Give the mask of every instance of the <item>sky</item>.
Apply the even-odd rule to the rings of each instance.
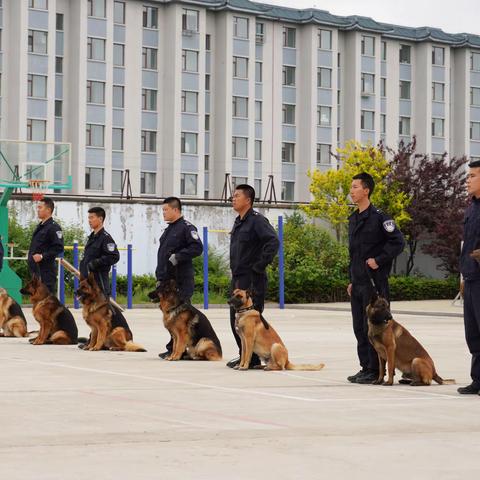
[[[371,17],[380,22],[391,23],[405,26],[418,27],[424,26],[437,27],[449,33],[471,33],[480,35],[480,2],[476,0],[253,0],[259,3],[279,5],[302,9],[307,8],[316,8],[343,16],[352,15],[359,15]]]

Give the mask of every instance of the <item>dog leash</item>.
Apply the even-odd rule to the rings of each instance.
[[[365,263],[365,267],[367,275],[369,278],[371,284],[376,294],[380,296],[380,294],[374,279],[372,274],[371,272],[371,268],[367,265],[369,264]]]

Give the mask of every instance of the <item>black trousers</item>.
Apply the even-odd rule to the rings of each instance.
[[[354,332],[357,342],[357,353],[361,368],[376,373],[379,371],[378,355],[368,339],[368,321],[366,313],[366,308],[369,303],[374,291],[370,283],[366,284],[353,284],[351,298],[351,308]],[[377,281],[377,287],[381,295],[389,300],[388,282],[383,282],[379,285]]]
[[[480,388],[480,280],[475,281],[465,281],[464,298],[464,319],[466,343],[472,356],[471,363],[471,372],[470,372],[473,384],[476,388]]]

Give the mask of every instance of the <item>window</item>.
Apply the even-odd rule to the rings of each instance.
[[[105,61],[105,41],[104,39],[88,37],[87,42],[87,58],[92,60]]]
[[[47,76],[28,74],[28,78],[27,82],[28,82],[27,94],[29,97],[46,98],[47,96]]]
[[[191,113],[198,113],[198,93],[190,91],[182,91],[181,96],[181,104],[182,112]]]
[[[207,173],[209,170],[209,155],[205,155],[204,158],[204,169]]]
[[[283,142],[282,145],[282,162],[289,163],[294,163],[295,161],[295,144],[293,143],[289,143]]]
[[[361,76],[361,90],[362,94],[374,94],[375,75],[367,73],[362,73]]]
[[[210,114],[206,114],[204,118],[204,128],[205,132],[209,132],[210,130]]]
[[[294,125],[295,123],[295,105],[289,104],[283,104],[282,111],[282,123],[285,124]]]
[[[59,31],[63,31],[64,29],[64,16],[63,14],[57,13],[56,16],[56,30]]]
[[[400,94],[399,92],[400,98],[401,99],[411,99],[411,82],[402,80],[400,82],[399,88]]]
[[[361,44],[361,53],[362,55],[371,56],[375,56],[375,37],[364,35],[362,35]]]
[[[156,152],[156,132],[154,131],[146,130],[142,130],[141,133],[141,151],[147,153]]]
[[[435,101],[444,101],[444,89],[445,85],[442,83],[437,82],[433,82],[432,85],[432,100]]]
[[[187,50],[182,50],[182,69],[183,71],[194,72],[198,72],[198,53],[197,51]]]
[[[47,37],[48,35],[46,31],[30,30],[28,32],[28,51],[34,53],[47,54]]]
[[[255,82],[260,83],[263,81],[263,63],[261,62],[256,62],[255,65]]]
[[[181,195],[193,195],[191,196],[197,195],[197,175],[193,174],[181,173]]]
[[[249,37],[249,19],[247,18],[234,16],[233,19],[233,33],[234,37],[240,38],[243,39],[248,39]]]
[[[85,190],[98,190],[100,191],[104,189],[104,169],[100,168],[86,167],[85,170]]]
[[[237,185],[245,184],[248,183],[248,178],[246,177],[232,176],[232,185],[233,189],[235,189]]]
[[[112,193],[121,193],[122,191],[123,175],[123,171],[121,170],[112,170]]]
[[[382,61],[386,61],[387,53],[387,43],[384,41],[382,41],[381,44],[381,59]]]
[[[243,137],[232,137],[232,157],[239,158],[248,158],[248,139]]]
[[[435,65],[440,65],[440,66],[444,65],[444,55],[445,49],[441,47],[433,47],[432,50],[432,64]]]
[[[113,128],[112,131],[112,150],[121,151],[123,151],[124,147],[124,129],[122,128]]]
[[[143,27],[146,28],[151,28],[155,29],[158,28],[158,9],[154,7],[147,6],[143,6]]]
[[[480,122],[471,122],[470,125],[470,138],[471,140],[480,141]]]
[[[330,155],[331,145],[327,144],[317,144],[317,156],[316,163],[320,165],[330,165],[331,163]]]
[[[27,119],[27,140],[34,141],[46,141],[46,120],[41,120]]]
[[[470,105],[473,106],[480,106],[480,88],[476,87],[471,87],[470,92]]]
[[[296,28],[284,27],[283,30],[283,46],[286,47],[291,48],[295,48],[296,44]]]
[[[116,108],[124,108],[124,86],[114,85],[113,86],[113,107]]]
[[[140,183],[140,194],[156,194],[156,173],[150,172],[141,172]]]
[[[381,130],[381,134],[385,134],[386,132],[386,116],[385,114],[381,114],[380,117]]]
[[[409,64],[411,63],[411,46],[407,45],[400,45],[399,56],[399,61],[400,63]]]
[[[63,104],[62,100],[55,100],[55,117],[62,117],[63,108]]]
[[[444,119],[440,118],[432,118],[432,136],[437,137],[443,137],[444,135]]]
[[[262,101],[255,101],[255,121],[257,122],[261,122],[262,120],[263,115],[262,108],[263,106]]]
[[[317,86],[321,88],[331,88],[331,69],[322,67],[321,67],[317,69]]]
[[[472,52],[471,55],[470,59],[471,61],[471,70],[476,71],[480,71],[480,52]]]
[[[380,93],[381,97],[386,97],[386,78],[381,78],[380,81]]]
[[[153,48],[143,47],[142,50],[142,68],[147,69],[153,69],[153,70],[157,69],[157,49]]]
[[[211,84],[210,86],[211,77],[210,74],[206,74],[205,77],[205,89],[206,91],[210,91]]]
[[[361,129],[364,130],[373,130],[375,129],[374,124],[374,113],[375,112],[371,111],[362,110],[361,113]]]
[[[248,59],[243,57],[235,57],[234,55],[233,60],[233,76],[237,78],[244,78],[244,79],[248,78]]]
[[[331,111],[332,111],[331,107],[327,106],[317,106],[317,125],[322,126],[331,126]]]
[[[282,181],[281,200],[284,201],[293,201],[294,199],[294,189],[295,183],[293,182]]]
[[[197,141],[198,133],[182,132],[181,135],[181,153],[186,154],[197,154]]]
[[[232,113],[233,117],[247,118],[248,116],[248,98],[244,97],[240,97],[234,96],[232,100]]]
[[[257,201],[261,199],[262,192],[261,191],[261,186],[262,182],[261,179],[254,179],[255,201],[256,199]]]
[[[29,8],[32,8],[46,10],[48,9],[48,0],[29,0]]]
[[[104,147],[104,126],[96,124],[86,124],[86,146],[99,147]]]
[[[410,135],[410,117],[400,117],[399,122],[399,134],[402,135]]]
[[[119,24],[125,24],[125,2],[119,1],[114,1],[114,23]]]
[[[106,13],[105,12],[105,0],[88,0],[87,7],[88,16],[103,18],[105,18]]]
[[[328,30],[319,29],[319,35],[318,33],[319,41],[319,48],[325,50],[331,50],[332,48],[332,31]]]
[[[296,68],[293,66],[288,66],[284,65],[283,67],[282,78],[282,82],[284,86],[295,86],[295,78]]]
[[[206,34],[205,39],[205,47],[206,51],[210,51],[211,49],[211,36],[210,34]]]
[[[55,64],[55,73],[59,73],[59,74],[63,73],[63,57],[56,57]]]
[[[261,161],[262,159],[262,141],[260,140],[255,140],[255,161]]]
[[[114,44],[113,47],[113,65],[116,66],[124,66],[125,64],[124,57],[125,59],[125,46],[122,44]]]
[[[264,23],[258,22],[256,24],[256,44],[263,44],[265,40],[265,28]]]
[[[183,9],[182,18],[182,27],[183,31],[194,32],[198,32],[199,26],[199,12],[196,10],[187,9]]]
[[[105,84],[106,83],[102,82],[87,80],[87,103],[101,104],[105,104]]]

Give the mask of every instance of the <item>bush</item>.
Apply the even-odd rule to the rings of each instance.
[[[407,300],[423,300],[446,299],[454,299],[459,290],[459,282],[458,277],[453,276],[446,279],[437,279],[413,277],[405,277],[391,277],[389,282],[390,288],[390,296],[392,301]]]

